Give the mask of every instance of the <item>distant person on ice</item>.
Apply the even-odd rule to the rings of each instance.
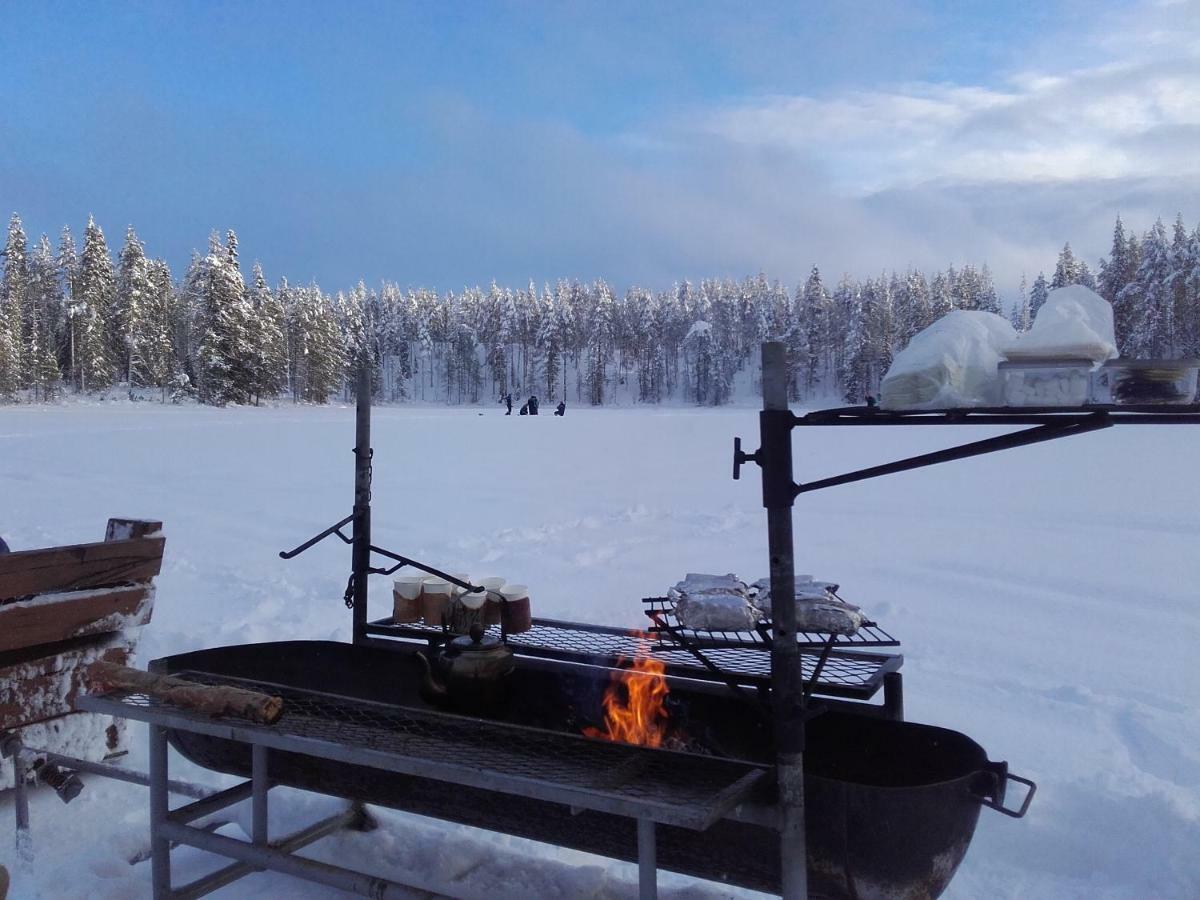
[[[519,412],[519,416],[524,416],[529,415],[529,403],[527,402],[521,406]]]
[[[527,402],[529,409],[529,414],[535,416],[539,414],[539,401],[535,395],[531,395]]]
[[[561,400],[557,406],[553,415],[561,417],[565,415],[565,400]]]
[[[506,416],[512,414],[512,410],[513,406],[512,400],[511,393],[506,393],[503,399],[506,405]]]

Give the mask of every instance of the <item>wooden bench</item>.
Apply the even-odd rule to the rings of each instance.
[[[124,720],[75,710],[75,698],[87,690],[87,667],[98,660],[129,664],[142,626],[150,621],[154,600],[153,578],[160,572],[165,541],[160,521],[110,519],[102,542],[0,554],[0,732],[16,732],[24,745],[94,762],[126,752]],[[11,766],[0,766],[0,790],[13,787]]]

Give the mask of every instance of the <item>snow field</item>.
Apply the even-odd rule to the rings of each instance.
[[[985,809],[969,854],[947,895],[956,898],[1182,898],[1200,895],[1200,670],[1193,651],[1200,641],[1200,502],[1194,474],[1200,433],[1187,428],[1120,428],[802,496],[795,507],[797,571],[840,582],[844,594],[903,641],[906,718],[961,730],[1040,786],[1028,818],[1015,822]],[[733,435],[756,448],[757,419],[753,409],[569,409],[566,417],[505,417],[495,409],[382,408],[375,411],[374,542],[454,571],[501,575],[530,585],[535,614],[615,624],[640,625],[640,597],[661,592],[689,571],[735,572],[751,580],[766,573],[766,532],[756,468],[729,479]],[[0,532],[15,549],[99,539],[109,515],[162,518],[168,542],[154,620],[143,632],[140,660],[207,646],[263,640],[349,638],[350,615],[341,602],[349,563],[348,547],[332,540],[287,563],[276,556],[350,512],[354,412],[348,408],[219,409],[142,405],[0,408]],[[637,883],[632,867],[381,810],[382,829],[326,839],[306,853],[394,878],[413,870],[462,895],[628,897]],[[14,896],[123,898],[149,895],[149,867],[125,862],[147,843],[147,792],[93,778],[69,809],[46,790],[33,796],[35,863],[32,873],[15,872]],[[797,479],[804,481],[984,436],[991,429],[800,429],[794,434]],[[332,801],[293,792],[272,792],[274,827],[281,832],[311,821]],[[325,889],[261,873],[218,894],[227,897],[327,896]],[[711,898],[733,895],[719,886],[664,876],[664,897]],[[14,869],[10,797],[0,799],[0,861]],[[187,850],[174,853],[177,882],[206,871],[211,861]],[[175,758],[172,775],[214,785],[228,782]],[[390,585],[378,578],[372,585],[372,617],[390,609]],[[145,766],[145,743],[136,725],[131,765]],[[241,832],[240,809],[225,832]]]

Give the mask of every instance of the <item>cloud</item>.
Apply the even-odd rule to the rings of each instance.
[[[859,194],[923,184],[1043,184],[1095,179],[1147,178],[1167,174],[1193,177],[1200,174],[1196,137],[1200,124],[1200,51],[1179,45],[1175,58],[1104,64],[1063,73],[1023,72],[1010,77],[1002,88],[916,83],[878,91],[860,91],[828,98],[770,96],[711,111],[695,124],[694,133],[743,146],[768,146],[815,159],[832,172],[842,190]]]
[[[1200,215],[1200,2],[1149,5],[1103,18],[1093,32],[1046,37],[1060,52],[1031,48],[1040,66],[1013,70],[987,84],[912,82],[814,95],[764,95],[689,110],[660,125],[620,137],[614,144],[625,155],[619,165],[656,188],[654,208],[646,208],[644,187],[634,187],[623,199],[637,228],[655,234],[658,245],[673,245],[672,258],[713,261],[720,268],[764,269],[795,280],[815,261],[832,273],[989,261],[1003,288],[1014,288],[1021,273],[1051,267],[1061,243],[1068,240],[1093,264],[1105,253],[1116,214],[1137,229],[1182,210],[1190,224]]]

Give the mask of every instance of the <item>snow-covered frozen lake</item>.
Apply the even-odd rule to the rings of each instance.
[[[961,730],[1040,786],[1028,818],[1016,822],[984,809],[970,852],[947,896],[961,898],[1180,898],[1200,896],[1200,505],[1200,429],[1119,428],[800,497],[795,511],[797,570],[832,580],[904,643],[906,718]],[[755,410],[569,410],[567,417],[506,418],[493,409],[382,408],[375,412],[375,543],[453,570],[529,583],[536,615],[639,625],[640,597],[661,592],[688,571],[732,571],[753,579],[766,574],[766,536],[756,468],[735,483],[729,476],[733,435],[757,447]],[[350,512],[354,410],[169,408],[147,405],[0,408],[0,532],[15,549],[101,539],[109,515],[163,519],[168,540],[154,620],[144,633],[141,659],[219,644],[294,638],[348,638],[350,617],[341,600],[349,563],[348,548],[331,541],[288,563],[276,555]],[[637,885],[632,867],[540,847],[531,862],[529,845],[383,812],[383,829],[327,839],[309,853],[397,878],[412,866],[439,873],[451,891],[472,896],[628,896]],[[14,884],[14,897],[148,897],[150,866],[124,862],[147,840],[146,792],[95,778],[68,809],[45,791],[33,799],[36,872]],[[982,436],[983,429],[801,429],[794,435],[797,478],[810,479]],[[327,890],[262,873],[220,893],[226,897],[327,897]],[[274,805],[279,820],[310,819],[327,801],[293,793]],[[718,886],[665,877],[663,896],[702,898],[731,896]],[[207,864],[197,853],[176,852],[177,879],[199,874]],[[373,616],[386,615],[391,593],[382,579],[373,586]],[[173,773],[212,784],[218,776],[178,763]],[[11,798],[0,798],[0,835],[11,834]],[[13,868],[12,841],[0,837],[0,861]],[[144,766],[143,739],[138,734],[131,764]]]

